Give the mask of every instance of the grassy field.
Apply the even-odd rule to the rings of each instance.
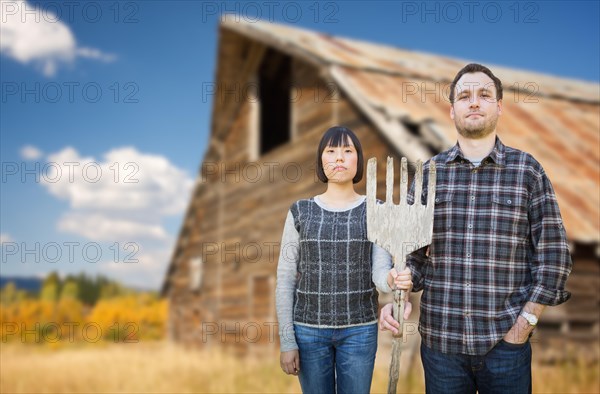
[[[97,344],[84,346],[72,345],[57,349],[40,346],[16,344],[1,344],[0,359],[0,393],[7,393],[165,393],[241,393],[245,392],[294,393],[300,392],[300,387],[296,378],[284,375],[279,369],[277,353],[267,357],[238,358],[216,351],[202,351],[186,349],[166,342],[142,343],[126,344]],[[600,391],[599,367],[597,363],[592,365],[534,366],[534,393],[596,393]],[[400,392],[419,393],[424,391],[422,373],[418,360],[413,371],[403,383]],[[378,363],[371,392],[377,393],[386,392],[387,382],[386,361]]]

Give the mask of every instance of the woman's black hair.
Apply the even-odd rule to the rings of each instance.
[[[319,144],[318,148],[316,161],[317,163],[316,170],[317,176],[321,182],[328,183],[328,179],[324,171],[322,163],[322,156],[323,152],[327,146],[337,147],[342,146],[349,146],[348,140],[351,140],[356,150],[358,159],[357,166],[357,172],[353,179],[353,184],[360,182],[363,176],[364,159],[361,145],[356,135],[348,128],[340,126],[333,126],[325,132]]]

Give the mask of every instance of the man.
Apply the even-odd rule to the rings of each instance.
[[[422,291],[419,329],[422,339],[421,351],[427,393],[522,393],[531,392],[531,350],[529,338],[545,306],[561,304],[569,299],[570,293],[563,289],[572,266],[565,233],[553,188],[541,165],[529,154],[504,145],[496,134],[496,124],[502,112],[502,86],[500,80],[487,68],[478,64],[469,64],[457,73],[450,87],[450,115],[456,126],[458,142],[454,147],[434,157],[437,169],[437,180],[432,244],[409,255],[407,263],[412,272],[413,291]],[[395,331],[399,324],[391,317],[391,307],[387,305],[381,313],[380,328]],[[425,204],[427,192],[425,182],[421,198]]]

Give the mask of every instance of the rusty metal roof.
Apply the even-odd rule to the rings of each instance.
[[[221,28],[260,42],[320,67],[322,74],[334,80],[403,155],[423,158],[426,149],[420,149],[414,154],[412,137],[421,140],[420,144],[438,150],[450,147],[456,142],[454,123],[449,117],[448,86],[458,70],[470,61],[385,46],[346,38],[334,37],[303,29],[265,22],[246,22],[241,18],[226,17],[222,23]],[[529,152],[543,165],[555,188],[568,235],[571,240],[586,243],[600,243],[600,84],[492,65],[488,65],[503,82],[504,90],[503,113],[498,124],[498,134],[505,144]],[[419,125],[420,135],[411,136],[402,125],[408,123]]]
[[[471,61],[381,45],[353,39],[332,36],[300,28],[260,21],[250,22],[232,15],[226,15],[221,26],[271,45],[291,54],[317,59],[324,63],[338,65],[368,71],[374,71],[438,81],[451,81],[458,70]],[[597,83],[559,77],[523,70],[519,70],[486,63],[503,82],[505,88],[517,87],[522,89],[533,88],[539,89],[539,93],[550,96],[568,97],[576,100],[599,101],[599,87]]]

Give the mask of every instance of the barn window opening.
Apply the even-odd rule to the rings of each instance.
[[[260,117],[260,154],[262,155],[290,141],[291,137],[291,105],[290,98],[292,63],[290,57],[272,49],[268,49],[263,58],[264,59],[258,71],[259,85]]]
[[[402,124],[413,136],[420,137],[421,132],[420,131],[420,124],[408,121],[401,121]]]
[[[413,136],[421,140],[421,141],[429,151],[432,157],[440,151],[444,149],[443,141],[439,140],[432,130],[432,122],[428,122],[418,123],[404,119],[400,121],[401,126]]]

